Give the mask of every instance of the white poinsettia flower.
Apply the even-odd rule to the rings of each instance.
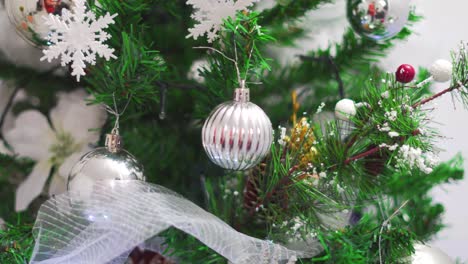
[[[6,82],[2,80],[0,80],[0,116],[3,115],[4,110],[7,110],[7,106],[11,98],[15,92],[15,91],[14,87],[10,85]],[[5,132],[7,130],[13,127],[14,120],[14,116],[12,112],[8,111],[5,116],[3,125],[1,129]],[[20,101],[23,101],[28,99],[26,94],[24,90],[18,90],[14,96],[12,103],[16,103]]]
[[[36,163],[32,171],[25,181],[21,183],[16,192],[16,211],[24,211],[34,199],[40,195],[48,179],[51,170],[54,166],[55,171],[49,187],[49,195],[63,193],[66,189],[66,182],[70,169],[79,159],[82,155],[91,150],[91,145],[98,142],[100,135],[99,131],[91,130],[100,128],[104,125],[107,115],[104,109],[97,105],[87,105],[85,100],[88,95],[82,90],[72,93],[59,95],[57,106],[50,113],[50,125],[47,118],[37,110],[30,110],[23,112],[17,117],[14,128],[5,134],[5,138],[18,156],[33,159]]]
[[[209,61],[208,60],[203,58],[204,59],[201,59],[194,61],[187,74],[187,77],[188,79],[196,81],[197,83],[204,84],[205,82],[205,78],[199,73],[204,69],[209,69],[210,67]]]
[[[0,154],[6,155],[10,155],[14,154],[5,146],[5,144],[1,139],[0,141]]]

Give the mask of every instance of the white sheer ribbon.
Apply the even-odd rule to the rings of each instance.
[[[163,187],[139,181],[106,181],[97,183],[85,192],[69,192],[52,198],[41,206],[34,228],[36,242],[31,262],[33,264],[82,264],[101,264],[106,263],[123,264],[132,249],[157,235],[170,227],[174,227],[191,235],[233,263],[283,263],[298,258],[311,257],[319,253],[322,249],[318,241],[312,241],[305,251],[295,251],[271,242],[254,238],[238,232],[221,220],[179,195]]]

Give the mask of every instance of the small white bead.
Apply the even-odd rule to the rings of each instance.
[[[349,99],[342,99],[336,104],[335,109],[335,118],[343,120],[348,121],[351,117],[356,115],[356,109],[355,102]]]
[[[452,63],[446,60],[444,60],[440,59],[433,63],[429,70],[435,82],[445,82],[449,81],[452,77],[452,71],[453,67]]]

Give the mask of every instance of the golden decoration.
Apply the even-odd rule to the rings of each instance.
[[[295,124],[291,131],[289,139],[289,146],[292,151],[298,153],[299,164],[301,169],[306,169],[310,163],[314,160],[318,153],[314,146],[315,138],[311,125],[306,117],[303,117],[299,122]]]
[[[300,108],[300,104],[297,100],[297,93],[296,91],[292,91],[291,95],[292,99],[292,103],[293,113],[291,117],[294,126],[295,124],[296,126],[297,118],[297,112],[298,112]]]

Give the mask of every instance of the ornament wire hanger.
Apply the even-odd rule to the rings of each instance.
[[[114,109],[113,109],[107,105],[105,105],[105,109],[111,114],[115,116],[115,123],[111,133],[106,135],[105,145],[109,151],[114,153],[120,151],[122,147],[122,142],[121,138],[119,134],[119,130],[120,124],[119,126],[120,117],[125,113],[126,109],[127,109],[132,97],[131,93],[124,108],[120,113],[117,106],[115,95],[114,91],[113,96]]]
[[[120,117],[124,114],[128,107],[132,97],[132,94],[130,94],[125,106],[121,112],[119,112],[118,107],[116,101],[115,93],[114,91],[112,95],[113,99],[114,108],[109,107],[108,105],[104,105],[107,112],[115,116],[115,121],[114,126],[112,130],[112,134],[119,134],[119,130],[120,126],[119,121],[120,121]]]
[[[243,79],[241,76],[240,70],[238,62],[238,56],[236,40],[234,34],[234,41],[233,39],[234,45],[234,50],[235,58],[233,59],[228,56],[221,51],[215,48],[206,46],[192,47],[195,49],[207,49],[215,52],[221,55],[226,59],[234,63],[235,68],[236,70],[238,82],[240,86],[241,89],[247,89],[246,85],[247,83],[254,84],[261,84],[261,82],[246,82],[246,79]],[[250,62],[252,55],[254,47],[254,45],[252,45],[248,57],[248,61]],[[247,75],[250,67],[246,67],[245,77]],[[238,26],[237,28],[236,26],[236,32],[237,30]]]

